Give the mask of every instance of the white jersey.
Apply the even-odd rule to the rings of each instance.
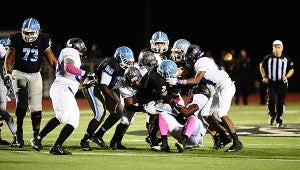
[[[206,57],[200,57],[196,62],[194,66],[196,72],[205,71],[204,77],[203,78],[206,82],[206,83],[214,86],[216,91],[216,93],[209,99],[207,103],[201,111],[201,115],[204,116],[211,115],[215,110],[218,114],[219,118],[223,117],[223,116],[227,115],[228,112],[231,106],[231,102],[236,90],[235,87],[234,83],[229,76],[226,71],[225,71],[220,67],[217,65],[213,59]]]
[[[198,106],[199,109],[195,112],[194,113],[194,114],[196,117],[200,117],[201,115],[199,113],[202,109],[207,103],[208,101],[208,97],[203,94],[195,94],[193,95],[193,99],[188,105],[187,103],[187,107],[193,104],[199,105]]]
[[[77,128],[79,124],[79,120],[80,116],[79,109],[75,96],[76,92],[77,93],[81,78],[81,76],[77,76],[70,73],[66,72],[62,76],[58,71],[61,66],[58,65],[57,69],[56,78],[52,84],[50,90],[50,96],[53,104],[53,108],[56,114],[56,118],[61,122],[59,123],[66,123],[71,125],[75,128]],[[66,58],[70,59],[74,61],[74,66],[78,68],[82,67],[81,66],[81,62],[79,53],[76,49],[70,48],[64,48],[61,52],[59,57],[58,60],[59,64],[63,62]]]
[[[66,58],[70,59],[74,61],[74,65],[76,68],[80,68],[81,66],[81,61],[79,53],[76,49],[72,48],[65,48],[63,49],[62,49],[58,59],[58,67],[60,67],[60,65]],[[59,74],[59,71],[57,71],[56,74],[56,79],[59,79],[63,81],[67,81],[68,82],[68,86],[71,88],[74,93],[76,93],[81,80],[81,76],[75,75],[70,73],[66,71],[63,75]]]
[[[206,72],[204,75],[203,79],[209,84],[213,85],[216,89],[217,90],[222,87],[223,82],[224,82],[230,78],[226,71],[225,71],[220,67],[216,64],[214,60],[208,57],[202,57],[198,59],[194,65],[195,71],[196,73],[201,71],[205,71]]]
[[[135,95],[137,90],[133,89],[125,80],[124,77],[121,81],[119,81],[116,87],[117,87],[119,91],[121,96],[124,100],[126,98],[133,97]],[[115,90],[115,87],[114,88]]]
[[[128,111],[124,108],[125,104],[124,100],[127,98],[133,98],[136,93],[137,90],[133,89],[125,80],[125,78],[122,78],[114,87],[113,89],[119,91],[120,95],[120,100],[121,102],[119,106],[122,110],[122,113],[121,122],[126,125],[130,125],[133,124],[135,115],[135,112],[131,111]]]

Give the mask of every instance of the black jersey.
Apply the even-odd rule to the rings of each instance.
[[[111,83],[110,81],[109,88],[111,89],[114,87],[117,82],[121,80],[124,75],[125,70],[122,68],[121,68],[119,63],[115,58],[111,57],[112,58],[106,58],[100,63],[95,72],[95,73],[99,80],[98,83],[102,82],[101,81],[101,76],[103,71],[104,72],[111,76],[112,76]]]
[[[137,91],[137,96],[140,103],[145,104],[151,101],[159,101],[163,99],[161,95],[162,94],[170,90],[169,84],[167,83],[166,82],[164,78],[157,72],[157,66],[147,72],[142,78],[139,88]]]
[[[9,36],[11,43],[9,46],[9,48],[15,49],[15,54],[14,69],[17,70],[28,73],[35,73],[40,71],[41,65],[43,60],[42,57],[45,56],[45,51],[49,48],[51,48],[52,43],[49,35],[45,33],[40,33],[37,39],[33,42],[28,43],[23,40],[22,35],[21,33],[14,33]]]

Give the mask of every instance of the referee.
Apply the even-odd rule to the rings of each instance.
[[[282,119],[283,113],[285,105],[285,100],[287,93],[288,83],[288,79],[293,75],[294,71],[293,67],[293,63],[287,55],[283,54],[283,43],[279,40],[275,40],[273,43],[273,53],[265,56],[259,66],[262,78],[262,82],[267,85],[268,99],[268,107],[270,118],[270,125],[274,125],[275,118],[278,127],[283,128]]]

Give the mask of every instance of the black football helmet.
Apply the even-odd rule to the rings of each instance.
[[[140,81],[142,78],[142,76],[139,70],[140,69],[135,68],[137,67],[130,66],[132,67],[128,67],[125,71],[124,75],[125,79],[125,81],[131,85],[131,87],[135,87],[138,86],[139,82],[137,84],[137,81]]]
[[[78,38],[74,37],[76,38],[71,38],[67,41],[66,46],[66,47],[73,48],[77,50],[81,56],[85,55],[85,53],[87,49],[86,45],[85,45],[84,41],[79,38]]]
[[[153,52],[149,51],[141,51],[138,58],[138,62],[139,66],[146,66],[150,68],[152,68],[158,65],[158,61],[156,60],[155,55]]]
[[[189,46],[185,55],[185,57],[188,63],[186,64],[195,64],[196,61],[201,57],[202,57],[204,53],[200,47],[200,46],[193,44]]]

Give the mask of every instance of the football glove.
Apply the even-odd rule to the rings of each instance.
[[[83,86],[86,86],[84,87],[88,88],[92,86],[95,86],[98,82],[98,80],[95,74],[96,73],[88,73],[86,76],[85,81],[84,79]]]
[[[12,89],[12,82],[13,78],[12,74],[9,73],[5,75],[4,78],[4,84],[8,90]]]
[[[151,114],[149,115],[153,115],[158,114],[158,113],[155,108],[155,104],[157,104],[153,101],[150,102],[144,105],[144,108],[145,112]]]

